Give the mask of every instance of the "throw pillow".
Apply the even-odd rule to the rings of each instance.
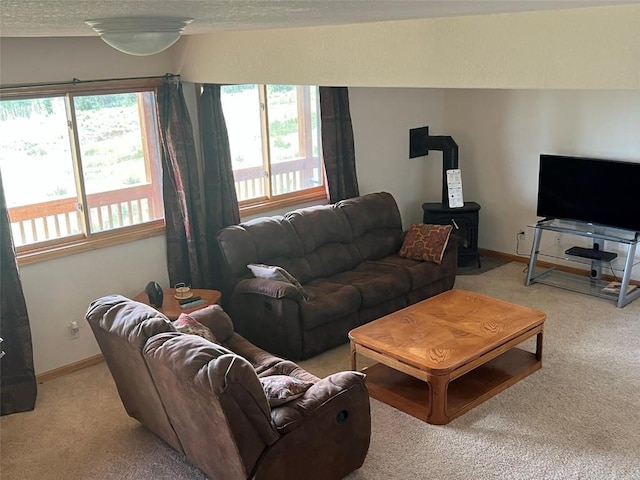
[[[211,330],[196,320],[186,313],[181,313],[179,317],[173,322],[173,326],[181,333],[197,335],[202,337],[214,343],[219,344],[218,339],[213,334]]]
[[[269,402],[272,407],[280,405],[298,398],[304,394],[313,384],[287,375],[273,375],[260,378],[261,383]]]
[[[450,225],[438,225],[418,223],[410,225],[399,253],[399,255],[403,257],[421,261],[431,261],[440,264],[450,236],[453,227]]]
[[[248,264],[247,266],[256,278],[263,278],[291,283],[300,293],[305,300],[309,299],[308,295],[297,279],[283,268],[278,266],[274,266],[262,264]]]

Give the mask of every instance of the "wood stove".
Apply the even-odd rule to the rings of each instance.
[[[458,249],[458,260],[459,264],[464,264],[471,259],[475,259],[479,269],[481,265],[478,247],[478,238],[479,216],[480,205],[475,202],[464,202],[464,207],[450,208],[446,205],[439,203],[425,203],[422,205],[423,211],[423,222],[432,224],[447,225],[453,225],[453,233],[460,237],[462,241]]]
[[[462,242],[458,250],[458,258],[459,264],[464,264],[470,259],[475,259],[479,268],[481,265],[478,246],[479,211],[481,207],[477,202],[465,202],[463,207],[449,208],[448,198],[447,169],[458,169],[458,146],[451,136],[428,136],[428,127],[423,127],[416,130],[411,139],[416,146],[411,148],[415,157],[417,154],[428,155],[429,150],[442,151],[443,168],[442,173],[442,203],[426,203],[422,204],[423,212],[423,222],[433,224],[452,225],[457,236],[461,238]]]

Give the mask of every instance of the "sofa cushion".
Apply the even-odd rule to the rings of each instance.
[[[361,295],[357,288],[351,285],[332,282],[324,278],[316,279],[305,285],[306,290],[309,294],[310,300],[301,304],[300,303],[301,319],[302,326],[304,330],[310,330],[321,325],[335,321],[358,311],[361,305]]]
[[[386,192],[380,192],[343,200],[336,204],[336,208],[344,212],[349,221],[354,238],[353,243],[357,250],[360,258],[359,263],[364,260],[377,260],[397,252],[401,245],[403,236],[401,216],[397,205],[392,195]]]
[[[359,292],[361,297],[361,308],[367,308],[397,297],[403,296],[411,288],[411,280],[409,274],[404,270],[378,262],[370,261],[365,261],[354,269],[349,271],[332,276],[329,280],[335,283],[354,286]]]
[[[296,232],[302,243],[305,254],[316,250],[325,244],[338,242],[347,244],[353,242],[353,236],[349,222],[343,212],[337,209],[332,205],[322,205],[295,210],[285,215],[285,219],[289,222]]]
[[[360,237],[367,232],[377,229],[383,229],[402,230],[402,225],[400,213],[396,202],[392,195],[387,192],[380,192],[342,200],[336,203],[336,208],[343,212],[348,219],[354,237]]]
[[[182,333],[200,336],[214,343],[219,344],[219,340],[214,335],[209,328],[202,324],[186,313],[181,313],[178,318],[173,323],[176,330]]]
[[[453,227],[450,225],[435,225],[429,224],[417,223],[410,225],[399,253],[400,256],[416,260],[431,261],[440,264],[450,236]]]
[[[288,222],[284,221],[282,216],[272,216],[253,219],[241,224],[252,239],[256,249],[258,262],[266,259],[280,256],[289,257],[298,257],[303,255],[302,243],[296,232]]]
[[[306,301],[310,298],[298,280],[283,268],[282,267],[262,264],[248,264],[247,266],[252,272],[256,278],[263,278],[291,283],[300,293]]]
[[[312,279],[317,278],[326,278],[338,273],[351,269],[358,265],[361,261],[359,253],[353,244],[347,244],[335,242],[323,245],[313,252],[305,256],[310,267],[311,276],[305,284]]]
[[[403,269],[409,274],[411,281],[411,286],[410,290],[416,290],[450,275],[449,271],[443,268],[439,265],[433,262],[417,261],[395,254],[379,260],[378,263],[394,266]]]
[[[271,407],[277,406],[293,400],[303,395],[313,384],[288,375],[270,375],[272,376],[261,377],[260,381]]]

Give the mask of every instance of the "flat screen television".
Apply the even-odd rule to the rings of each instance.
[[[580,221],[640,232],[640,163],[560,155],[541,154],[539,167],[537,215],[541,217]]]

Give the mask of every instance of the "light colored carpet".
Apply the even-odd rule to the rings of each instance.
[[[456,286],[546,311],[548,316],[545,326],[543,368],[447,425],[434,427],[372,399],[372,437],[370,450],[362,468],[348,476],[348,480],[373,479],[638,479],[640,474],[640,300],[618,310],[613,303],[543,285],[524,286],[523,264],[511,263],[479,275],[457,277]],[[207,477],[124,413],[106,365],[101,364],[41,385],[35,411],[0,418],[1,454],[0,472],[3,480],[80,479],[203,479]],[[348,345],[344,345],[300,364],[320,376],[349,368]],[[524,344],[533,351],[533,339]]]

